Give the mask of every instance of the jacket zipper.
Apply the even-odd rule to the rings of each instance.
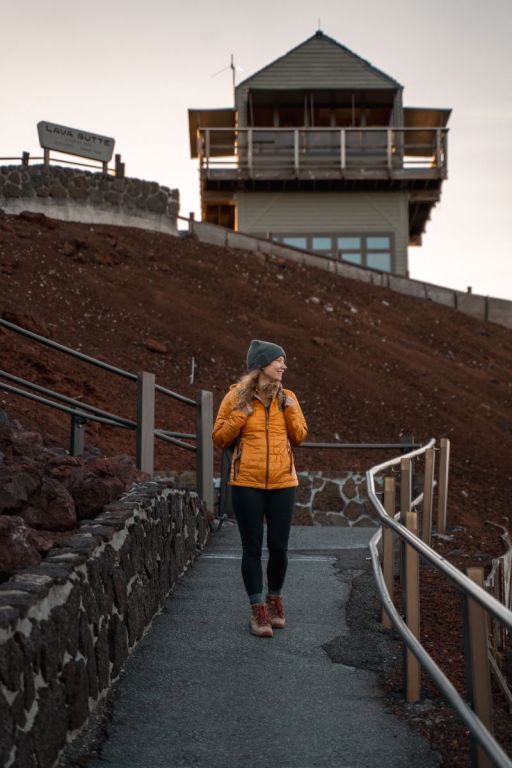
[[[241,459],[241,447],[242,446],[238,445],[236,451],[236,455],[234,456],[233,465],[233,480],[236,480],[238,467],[239,464]]]
[[[266,432],[266,476],[265,487],[268,488],[269,472],[269,413],[270,405],[265,407]]]

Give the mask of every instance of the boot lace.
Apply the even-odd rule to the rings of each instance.
[[[269,624],[269,615],[268,610],[266,605],[259,605],[256,610],[256,619],[259,626],[265,626]]]
[[[269,602],[269,606],[273,614],[280,618],[284,618],[284,607],[282,599],[278,598],[270,598]]]

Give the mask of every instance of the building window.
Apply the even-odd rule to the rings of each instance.
[[[312,249],[316,251],[332,251],[332,237],[327,237],[313,236],[312,239]]]
[[[365,267],[387,272],[391,272],[392,268],[392,237],[390,234],[382,235],[341,236],[337,237],[337,256],[343,261],[360,265]]]
[[[285,245],[307,250],[335,259],[339,259],[345,262],[381,271],[391,272],[393,261],[393,236],[389,234],[350,234],[313,234],[309,235],[273,234],[272,239]]]
[[[303,249],[307,249],[308,245],[306,237],[284,237],[279,239],[279,241],[286,245],[290,245],[290,246]]]
[[[337,249],[341,251],[356,250],[361,250],[361,237],[337,237]]]

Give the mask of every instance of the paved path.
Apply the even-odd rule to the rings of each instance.
[[[368,529],[294,528],[292,534],[286,596],[288,626],[270,639],[255,638],[248,633],[248,612],[241,585],[238,534],[235,525],[227,523],[183,578],[126,665],[114,697],[112,724],[100,757],[89,763],[89,768],[353,768],[432,768],[440,763],[426,742],[387,710],[374,673],[332,662],[322,646],[340,634],[346,634],[345,607],[357,563],[365,564],[366,544],[372,532]],[[339,570],[336,565],[339,556],[351,567]]]

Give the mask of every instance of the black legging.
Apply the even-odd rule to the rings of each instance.
[[[261,559],[262,551],[264,517],[267,523],[267,543],[269,554],[267,569],[268,588],[270,592],[279,593],[283,585],[288,563],[287,552],[288,542],[295,501],[295,487],[270,490],[238,486],[232,486],[232,501],[237,520],[243,546],[242,567],[242,575],[244,584],[251,601],[263,592],[263,583]]]

